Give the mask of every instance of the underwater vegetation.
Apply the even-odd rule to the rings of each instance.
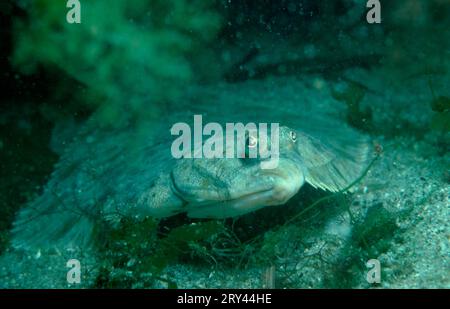
[[[365,269],[365,262],[374,256],[379,256],[389,250],[392,245],[392,238],[396,237],[397,241],[401,241],[401,230],[395,222],[400,218],[405,218],[410,210],[403,210],[403,213],[396,213],[386,209],[382,204],[371,206],[365,217],[354,223],[352,238],[347,242],[346,246],[336,264],[336,270],[326,283],[333,287],[344,288],[349,288],[360,283],[360,274],[364,273]]]
[[[224,227],[218,222],[212,221],[187,224],[174,228],[168,233],[159,230],[157,220],[149,219],[142,223],[141,221],[136,229],[134,223],[127,221],[121,222],[119,227],[111,231],[102,247],[104,251],[100,268],[100,274],[97,280],[98,287],[105,288],[136,288],[155,287],[155,281],[166,283],[168,288],[176,288],[177,284],[172,278],[168,278],[161,275],[166,267],[199,252],[203,245],[223,231]]]
[[[359,129],[367,131],[373,130],[371,121],[372,119],[372,112],[370,107],[361,107],[361,102],[363,99],[367,90],[364,86],[355,82],[350,81],[342,91],[332,90],[332,95],[335,99],[344,103],[347,107],[346,116],[347,122],[351,125]]]
[[[75,81],[70,84],[57,87],[70,87],[72,96],[81,96],[80,101],[94,109],[98,109],[99,124],[119,126],[136,117],[158,118],[160,108],[181,95],[183,87],[195,80],[214,76],[215,72],[213,55],[208,47],[222,25],[221,17],[214,8],[214,1],[163,0],[151,1],[83,1],[83,21],[79,24],[68,24],[65,19],[67,8],[58,1],[46,0],[18,2],[30,17],[26,20],[16,19],[14,25],[14,50],[12,61],[24,74],[32,74],[39,66],[62,71]],[[77,87],[77,81],[83,88]]]

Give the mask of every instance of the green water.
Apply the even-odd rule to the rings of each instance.
[[[450,90],[450,2],[439,0],[381,1],[381,6],[367,7],[365,1],[218,1],[159,0],[151,1],[80,1],[80,7],[48,0],[22,1],[9,0],[0,5],[2,94],[0,117],[0,288],[427,288],[450,288],[449,156]],[[177,172],[177,160],[170,152],[174,138],[169,129],[176,123],[191,125],[195,115],[203,115],[203,125],[245,122],[287,125],[286,140],[281,139],[280,170],[287,181],[276,183],[294,193],[278,200],[275,191],[267,195],[246,195],[256,186],[262,189],[265,178],[246,173],[263,160],[207,161]],[[68,260],[76,259],[82,266],[80,282],[67,282]],[[369,259],[379,261],[381,279],[374,282],[367,279]],[[217,206],[233,216],[218,216]],[[246,138],[246,155],[253,140]],[[192,125],[192,146],[196,139]]]

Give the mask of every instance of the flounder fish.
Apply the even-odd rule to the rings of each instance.
[[[298,192],[305,182],[317,188],[334,192],[343,189],[358,177],[367,165],[370,150],[368,137],[347,126],[339,117],[339,106],[329,96],[309,87],[302,81],[280,83],[222,86],[217,89],[192,91],[186,97],[186,102],[178,107],[179,112],[172,112],[160,121],[143,121],[118,128],[100,128],[94,118],[87,121],[65,149],[41,195],[26,205],[20,210],[14,223],[12,243],[15,247],[76,246],[87,246],[92,243],[95,228],[100,221],[112,221],[128,216],[138,219],[148,217],[162,218],[184,213],[193,218],[223,218],[234,217],[253,212],[263,207],[283,205]],[[222,123],[231,122],[279,123],[279,156],[277,168],[263,169],[259,158],[172,158],[171,147],[174,138],[170,133],[170,127],[176,122],[189,122],[194,114],[202,114],[206,120]],[[293,86],[301,95],[292,95]]]

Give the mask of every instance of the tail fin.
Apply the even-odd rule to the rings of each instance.
[[[70,209],[59,202],[58,198],[54,197],[50,192],[46,192],[19,212],[13,226],[12,233],[12,245],[17,248],[48,248],[52,247],[65,248],[79,247],[84,248],[92,244],[94,224],[93,218],[80,210],[74,209]]]

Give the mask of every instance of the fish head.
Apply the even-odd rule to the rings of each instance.
[[[184,203],[184,209],[190,217],[201,218],[224,218],[237,216],[254,211],[267,206],[273,206],[285,204],[292,196],[296,194],[305,181],[305,174],[301,157],[298,151],[298,131],[283,126],[278,128],[272,128],[269,134],[250,132],[240,137],[234,137],[235,143],[226,143],[222,156],[211,158],[184,158],[179,160],[171,173],[172,190]],[[258,147],[259,152],[252,156],[252,151]],[[227,157],[227,150],[234,154]],[[244,147],[237,147],[240,142]],[[225,138],[225,142],[230,140]]]

